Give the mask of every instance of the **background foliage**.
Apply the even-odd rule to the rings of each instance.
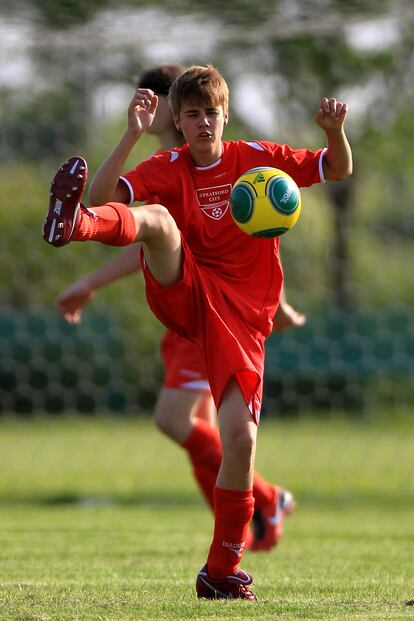
[[[281,241],[289,301],[308,314],[307,329],[269,340],[268,355],[268,410],[293,411],[319,406],[374,411],[384,400],[395,406],[413,403],[410,379],[414,364],[414,336],[411,320],[414,291],[412,283],[414,212],[412,208],[413,184],[413,13],[410,2],[309,0],[305,2],[209,2],[138,2],[21,0],[17,3],[0,2],[4,34],[0,48],[5,68],[0,75],[0,178],[2,189],[0,267],[1,289],[0,334],[2,353],[0,372],[0,406],[3,411],[63,410],[67,408],[132,410],[152,405],[162,373],[156,351],[161,328],[147,310],[140,278],[129,279],[100,294],[83,327],[67,328],[53,314],[53,299],[62,288],[112,255],[113,250],[97,245],[68,247],[58,252],[41,242],[40,233],[50,179],[59,161],[75,151],[86,155],[93,173],[124,130],[126,106],[137,74],[144,67],[162,61],[217,63],[230,83],[232,95],[232,122],[226,137],[271,138],[297,146],[320,146],[321,135],[313,120],[320,96],[333,95],[351,102],[347,128],[355,155],[355,175],[347,182],[303,191],[305,210],[295,231]],[[156,146],[148,138],[139,143],[128,164],[144,159]]]

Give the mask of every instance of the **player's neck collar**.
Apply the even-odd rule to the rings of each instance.
[[[217,166],[221,163],[222,159],[221,156],[220,158],[211,164],[206,166],[195,166],[196,170],[201,171],[205,171],[213,168]]]
[[[222,140],[221,145],[222,145],[220,157],[216,160],[210,164],[203,166],[196,164],[192,157],[188,143],[185,144],[181,149],[182,153],[184,154],[191,165],[191,167],[199,172],[208,171],[218,166],[222,163],[223,156],[225,152],[225,144]]]

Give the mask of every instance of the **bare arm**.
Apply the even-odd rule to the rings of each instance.
[[[132,149],[141,136],[152,125],[158,102],[158,97],[149,89],[142,89],[138,88],[128,107],[128,127],[118,144],[104,162],[97,172],[90,186],[89,193],[89,200],[91,205],[101,205],[109,201],[128,203],[130,198],[128,188],[119,179],[127,159]]]
[[[98,170],[94,177],[89,189],[89,201],[91,206],[95,206],[102,205],[109,201],[114,201],[128,204],[130,201],[129,191],[126,185],[119,180],[120,176],[127,158],[137,139],[135,139],[126,132],[118,144]]]
[[[320,108],[315,117],[315,122],[325,131],[327,138],[327,149],[323,161],[323,168],[325,179],[339,180],[343,179],[352,174],[352,152],[344,130],[344,124],[348,108],[348,104],[340,102],[333,98],[329,99],[323,98],[320,102]]]
[[[73,284],[62,292],[55,300],[55,307],[57,312],[69,323],[76,324],[81,321],[82,309],[91,302],[97,290],[121,278],[136,272],[140,270],[139,254],[140,252],[140,244],[132,244],[91,273]]]
[[[282,332],[289,328],[298,327],[303,326],[306,322],[306,316],[296,310],[287,302],[284,287],[283,287],[281,292],[279,304],[273,320],[273,332]]]

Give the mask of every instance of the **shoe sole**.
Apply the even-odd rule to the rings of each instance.
[[[51,184],[50,190],[49,207],[43,228],[43,237],[46,242],[56,247],[59,247],[69,243],[72,236],[80,206],[80,202],[86,185],[88,170],[86,161],[81,156],[75,156],[70,158],[63,163],[57,171]]]

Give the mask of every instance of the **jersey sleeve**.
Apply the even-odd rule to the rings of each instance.
[[[129,205],[135,202],[159,202],[161,197],[167,195],[170,189],[173,177],[168,165],[169,159],[169,154],[168,153],[157,154],[121,175],[120,181],[125,183],[129,189],[130,197]]]
[[[272,142],[260,141],[258,144],[262,145],[266,151],[270,154],[273,162],[273,166],[282,170],[291,176],[295,181],[299,187],[307,187],[317,183],[325,183],[323,171],[323,159],[326,148],[321,148],[315,151],[306,148],[294,149],[288,145],[284,144],[280,145]]]

